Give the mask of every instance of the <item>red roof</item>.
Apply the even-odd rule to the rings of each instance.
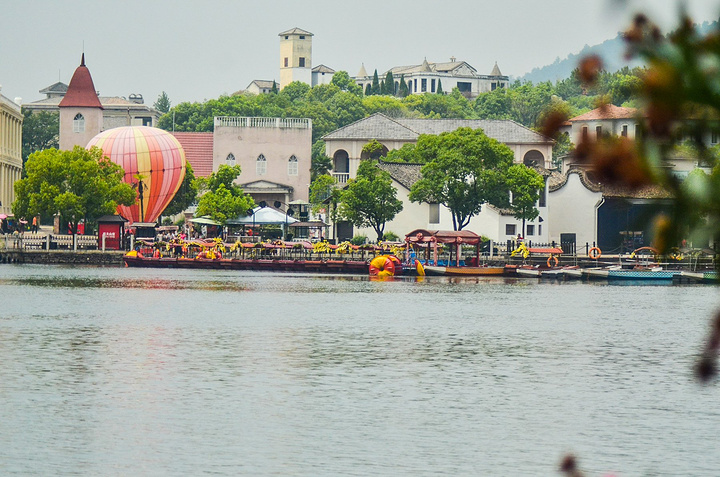
[[[92,78],[88,69],[85,65],[84,53],[83,53],[80,66],[75,71],[68,87],[67,92],[59,104],[59,107],[93,107],[103,109],[94,86]]]
[[[636,117],[638,111],[634,108],[619,107],[612,104],[607,104],[588,112],[570,119],[571,122],[578,121],[585,121],[609,119],[630,119]]]
[[[173,135],[180,143],[184,149],[186,158],[192,167],[194,172],[195,177],[209,177],[213,170],[213,132],[174,132]]]

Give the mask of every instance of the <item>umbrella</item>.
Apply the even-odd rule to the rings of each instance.
[[[233,219],[228,220],[226,224],[233,225],[257,225],[274,224],[278,225],[283,224],[290,224],[298,221],[298,220],[290,216],[271,207],[258,207],[253,210],[253,214],[249,216],[243,216]]]
[[[197,217],[199,218],[194,218],[189,220],[189,222],[192,222],[196,224],[209,225],[219,225],[221,224],[207,217]]]
[[[7,215],[5,214],[0,214],[0,219],[6,219],[7,217]]]

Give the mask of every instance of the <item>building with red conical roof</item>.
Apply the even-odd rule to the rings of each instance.
[[[70,150],[76,145],[85,147],[92,138],[103,130],[103,108],[97,95],[89,69],[86,66],[83,52],[80,66],[76,69],[69,84],[67,92],[59,103],[60,117],[59,146],[61,150]]]

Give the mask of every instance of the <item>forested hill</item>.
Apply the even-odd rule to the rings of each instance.
[[[518,79],[522,81],[530,81],[536,84],[540,82],[549,81],[553,82],[570,77],[571,73],[577,66],[580,59],[590,55],[597,55],[603,59],[606,71],[615,72],[626,66],[630,67],[643,66],[642,62],[636,60],[628,61],[624,58],[626,46],[620,32],[615,38],[607,40],[600,44],[592,46],[586,45],[578,54],[570,54],[564,59],[557,58],[552,64],[536,68]],[[705,34],[712,29],[718,29],[718,21],[710,23],[705,22],[697,27],[700,34]]]

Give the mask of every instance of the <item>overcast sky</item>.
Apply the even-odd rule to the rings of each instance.
[[[665,28],[675,27],[678,0],[416,0],[412,1],[274,0],[266,2],[238,0],[0,0],[0,83],[4,97],[31,102],[45,97],[37,91],[59,80],[68,84],[83,51],[97,90],[104,96],[126,96],[139,92],[150,105],[165,90],[173,103],[210,99],[245,88],[254,79],[279,79],[279,32],[295,27],[313,32],[313,66],[320,64],[355,75],[363,62],[370,75],[374,69],[382,72],[394,66],[447,61],[452,56],[468,62],[482,74],[489,74],[496,60],[503,74],[517,76],[581,50],[585,44],[596,45],[626,29],[633,14],[641,8]],[[716,20],[720,13],[720,0],[694,0],[688,8],[695,22]]]

